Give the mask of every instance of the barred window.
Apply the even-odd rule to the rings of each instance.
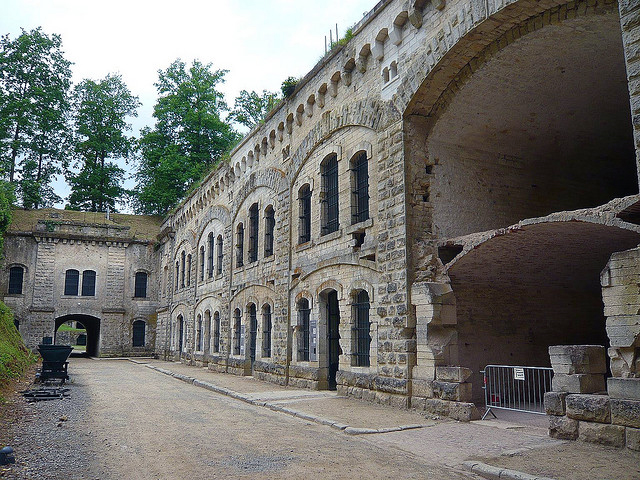
[[[274,240],[275,218],[275,213],[273,208],[271,205],[266,208],[265,213],[265,224],[264,247],[264,256],[268,257],[273,255]]]
[[[241,268],[244,264],[244,227],[242,223],[237,225],[236,236],[236,266]]]
[[[187,258],[187,270],[186,274],[187,276],[186,285],[190,287],[191,281],[192,259],[192,255],[188,253]]]
[[[220,315],[218,311],[215,311],[213,319],[213,353],[219,353],[220,349]]]
[[[259,219],[259,215],[258,204],[254,203],[250,208],[249,213],[249,236],[248,255],[248,259],[249,263],[257,261],[258,257],[258,237]]]
[[[357,293],[355,298],[355,302],[352,306],[354,319],[353,329],[355,350],[353,353],[355,366],[370,366],[370,343],[371,345],[369,310],[370,309],[369,296],[366,291],[362,290]]]
[[[207,242],[208,254],[208,277],[211,278],[213,277],[214,259],[213,261],[214,255],[214,240],[213,233],[209,233]]]
[[[175,270],[175,290],[177,291],[179,287],[179,272],[180,270],[179,261],[176,261]]]
[[[65,272],[65,282],[64,295],[69,295],[76,296],[78,295],[79,281],[79,275],[80,277],[79,271],[74,269],[70,269]]]
[[[338,199],[338,163],[336,154],[332,154],[323,161],[321,166],[322,186],[323,197],[322,202],[322,225],[321,234],[324,235],[337,231],[339,227],[338,208],[339,208]]]
[[[202,337],[203,327],[202,316],[198,313],[197,320],[196,341],[196,351],[202,351]]]
[[[23,267],[18,266],[10,267],[9,274],[9,281],[8,294],[22,294],[24,271]]]
[[[256,305],[252,303],[248,306],[249,326],[249,354],[251,361],[254,361],[256,357],[257,335],[257,312]]]
[[[358,153],[352,160],[351,164],[352,182],[352,225],[369,219],[369,182],[367,154],[363,151]]]
[[[186,255],[185,251],[182,251],[181,256],[181,268],[180,287],[183,288],[185,287],[185,271]]]
[[[263,334],[262,337],[262,357],[265,358],[271,357],[271,344],[272,320],[271,307],[269,304],[265,304],[262,309]]]
[[[222,235],[218,235],[216,242],[217,248],[217,273],[219,276],[222,272],[223,266],[223,239]]]
[[[241,347],[240,349],[241,343],[241,314],[240,309],[236,308],[234,312],[234,344],[233,355],[240,355]]]
[[[200,250],[200,282],[204,281],[205,265],[205,247],[201,245]]]
[[[147,272],[137,272],[135,275],[135,281],[134,298],[146,298],[147,294]]]
[[[298,243],[302,244],[310,241],[311,237],[311,191],[309,185],[305,184],[299,191],[299,239]]]
[[[310,323],[310,312],[309,303],[306,298],[303,298],[298,301],[298,324],[300,328],[300,333],[298,345],[298,361],[309,361],[309,345]]]

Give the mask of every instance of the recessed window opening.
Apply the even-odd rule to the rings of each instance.
[[[185,288],[185,271],[186,259],[186,255],[185,251],[182,251],[181,256],[181,269],[180,286],[181,288]]]
[[[213,319],[213,353],[219,353],[220,349],[220,315],[218,311],[215,311]]]
[[[236,236],[236,266],[241,268],[244,264],[244,227],[242,223],[237,225]]]
[[[145,327],[146,325],[144,321],[140,320],[133,321],[132,330],[132,347],[145,347]]]
[[[65,282],[64,295],[74,296],[78,296],[79,280],[79,275],[80,277],[79,271],[74,269],[70,269],[65,272]]]
[[[9,279],[8,294],[22,294],[24,271],[23,267],[15,266],[10,268],[9,275]]]
[[[264,256],[268,257],[273,255],[274,238],[275,220],[275,214],[274,210],[272,206],[268,206],[265,211],[265,224],[264,247]]]
[[[205,267],[205,247],[201,245],[200,250],[200,282],[204,281]]]
[[[271,357],[271,343],[272,321],[271,307],[269,304],[265,304],[262,309],[262,322],[263,324],[262,328],[263,332],[262,339],[262,357],[265,358]]]
[[[81,296],[95,296],[96,272],[92,270],[84,270],[82,276],[82,285]]]
[[[369,180],[367,155],[364,151],[358,153],[351,162],[352,184],[352,225],[369,219]]]
[[[187,258],[187,277],[186,284],[188,288],[191,284],[191,280],[192,260],[192,255],[188,253]]]
[[[352,305],[354,320],[353,331],[355,343],[354,360],[354,366],[370,366],[370,343],[371,345],[369,311],[370,309],[369,296],[366,291],[362,290],[357,293],[354,304]]]
[[[336,154],[332,154],[325,159],[321,166],[322,186],[323,195],[322,206],[322,235],[324,235],[337,231],[339,226],[338,179],[338,163]]]
[[[208,273],[208,277],[211,278],[213,277],[213,268],[214,244],[214,240],[213,233],[209,233],[207,241],[208,259],[208,267],[207,269]]]
[[[306,298],[303,298],[298,301],[298,324],[300,329],[300,333],[298,345],[298,361],[309,361],[309,356],[310,312],[309,303]]]
[[[310,241],[311,237],[311,191],[309,185],[305,184],[299,191],[299,236],[298,243],[302,244]]]
[[[233,355],[240,355],[241,347],[241,314],[240,309],[236,308],[234,312],[234,336]]]
[[[135,279],[134,298],[146,298],[147,294],[147,272],[137,272],[135,275]]]
[[[249,263],[257,262],[258,256],[258,243],[259,215],[258,204],[254,203],[250,208],[249,213],[249,236],[248,255],[248,259]]]
[[[222,272],[223,264],[223,239],[222,235],[218,235],[216,243],[217,247],[217,273],[219,276]]]

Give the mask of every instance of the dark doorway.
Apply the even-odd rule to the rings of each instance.
[[[55,320],[55,328],[56,333],[62,324],[68,323],[80,329],[84,328],[86,331],[86,355],[92,357],[99,357],[100,331],[100,319],[89,315],[73,314],[60,317]]]
[[[132,334],[133,338],[133,344],[132,342],[133,347],[145,347],[145,322],[141,320],[138,320],[133,323],[133,330]]]
[[[340,337],[339,332],[339,327],[340,319],[338,298],[336,290],[331,290],[327,295],[327,332],[328,354],[328,388],[334,391],[337,387],[336,376],[339,366],[339,358],[341,351],[339,341]]]
[[[183,344],[184,326],[184,321],[182,316],[181,315],[178,317],[179,327],[179,335],[178,350],[178,354],[180,355],[182,351]]]
[[[256,355],[257,333],[257,316],[256,307],[254,303],[249,306],[250,332],[250,338],[249,345],[251,366],[252,368],[255,361]]]

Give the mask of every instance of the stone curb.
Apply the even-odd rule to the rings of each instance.
[[[463,464],[464,468],[484,478],[492,480],[555,480],[551,478],[533,475],[513,470],[496,467],[477,461],[465,461]]]
[[[331,427],[350,435],[374,434],[387,433],[426,427],[430,425],[415,424],[375,429],[369,428],[357,428],[335,421],[285,407],[281,405],[261,400],[254,399],[249,396],[206,382],[191,377],[158,367],[152,365],[133,362],[134,363],[143,365],[148,368],[195,386],[209,390],[256,406],[265,407],[277,412],[284,413],[304,420]]]

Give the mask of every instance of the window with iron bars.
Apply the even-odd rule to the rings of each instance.
[[[19,266],[10,267],[8,294],[22,294],[23,281],[24,275],[24,271],[23,267]]]
[[[370,366],[370,346],[371,342],[369,312],[370,306],[368,293],[363,290],[356,295],[355,302],[352,306],[354,321],[353,329],[355,349],[353,353],[354,361],[354,366]]]
[[[244,264],[244,227],[242,223],[237,226],[236,247],[236,266],[241,268]]]
[[[211,278],[213,277],[214,268],[213,264],[214,254],[214,240],[213,233],[209,233],[207,242],[208,256],[208,263],[207,267],[208,277]]]
[[[191,284],[191,280],[192,260],[192,255],[188,253],[187,258],[187,274],[186,272],[187,277],[186,284],[188,288]]]
[[[323,209],[321,235],[325,235],[337,231],[339,227],[339,221],[338,183],[338,164],[336,155],[332,153],[323,163],[321,167],[322,184],[323,198],[322,203]]]
[[[265,224],[264,247],[264,256],[268,257],[273,255],[274,238],[275,220],[275,214],[274,210],[272,206],[268,206],[265,211]]]
[[[258,204],[254,203],[250,208],[249,213],[249,236],[248,255],[248,259],[249,263],[256,262],[258,258],[258,243],[259,215]]]
[[[234,313],[234,352],[233,350],[234,355],[240,355],[241,348],[241,313],[239,309],[236,309]]]
[[[267,358],[271,357],[271,333],[272,329],[271,308],[270,304],[265,304],[262,309],[263,323],[262,350],[262,357]]]
[[[223,239],[222,235],[218,235],[216,243],[217,245],[217,264],[216,269],[218,275],[222,274],[223,262]]]
[[[299,191],[299,239],[298,243],[302,244],[310,241],[311,237],[311,191],[309,185],[304,185]]]
[[[175,270],[176,274],[175,281],[175,290],[177,291],[179,287],[179,272],[180,270],[179,261],[176,261]]]
[[[352,225],[369,219],[369,186],[368,163],[366,152],[359,152],[352,161],[351,169],[352,175]]]
[[[220,349],[220,314],[216,311],[213,318],[213,353],[219,353]]]
[[[303,298],[298,303],[298,323],[300,327],[300,335],[298,349],[298,361],[309,361],[309,344],[310,322],[310,309],[308,300]]]
[[[185,251],[182,251],[181,256],[181,269],[180,286],[181,288],[185,288],[185,273],[186,255]]]
[[[200,282],[204,281],[205,265],[205,247],[201,245],[200,250]]]
[[[202,339],[203,327],[202,316],[198,314],[197,320],[198,320],[197,324],[196,341],[196,351],[202,351]]]

